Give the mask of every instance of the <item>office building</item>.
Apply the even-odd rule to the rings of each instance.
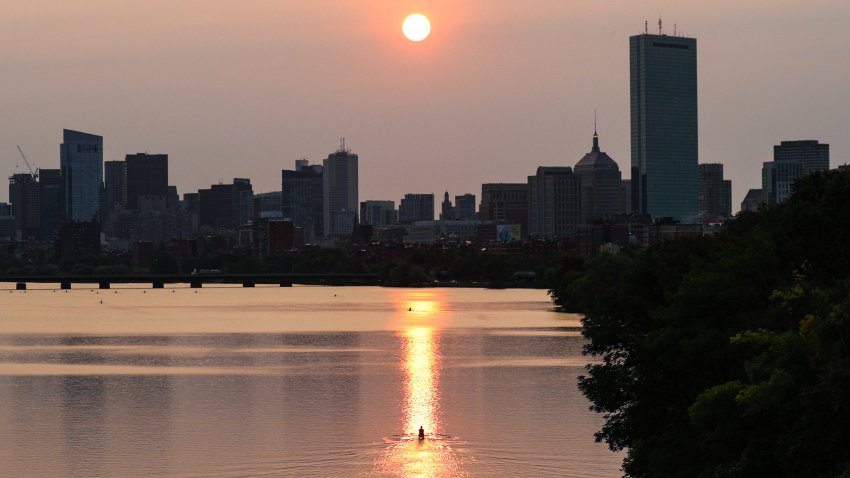
[[[741,204],[741,212],[757,212],[763,203],[765,205],[764,193],[763,189],[750,189],[747,193],[744,199]]]
[[[469,221],[477,219],[476,214],[476,195],[467,193],[466,194],[455,196],[454,219],[459,220],[469,220]]]
[[[32,175],[28,173],[14,174],[9,178],[9,197],[15,222],[16,239],[21,240],[32,240],[38,235],[40,223],[40,193],[36,175]]]
[[[126,209],[138,209],[138,197],[143,195],[167,197],[168,193],[168,154],[156,154],[139,153],[135,154],[127,154],[125,158],[126,168]]]
[[[107,214],[118,206],[125,209],[127,206],[127,174],[126,161],[107,161],[103,164],[105,165],[104,176],[105,188],[104,188],[106,212]]]
[[[805,167],[804,163],[800,161],[784,160],[786,161],[778,161],[764,162],[762,170],[762,182],[763,198],[766,203],[771,205],[783,203],[790,197],[793,191],[793,185],[795,181],[804,175]]]
[[[815,140],[797,140],[795,141],[781,141],[780,145],[774,145],[774,154],[773,158],[775,162],[790,162],[797,161],[802,163],[803,167],[803,174],[808,174],[820,171],[828,171],[830,160],[829,144],[822,144]]]
[[[256,218],[277,219],[282,219],[282,191],[273,191],[271,192],[254,194],[254,214]]]
[[[360,203],[360,220],[361,224],[383,227],[394,225],[398,222],[398,213],[395,207],[395,202],[390,200],[368,200]]]
[[[426,194],[418,194],[408,193],[401,199],[399,207],[399,224],[412,224],[417,221],[434,221],[434,194],[430,193]]]
[[[698,136],[697,99],[697,47],[695,38],[646,33],[630,37],[630,79],[632,207],[638,212],[656,217],[669,217],[685,222],[695,220],[698,209]]]
[[[346,148],[343,139],[340,149],[328,156],[323,162],[323,212],[324,236],[331,238],[351,235],[356,219],[351,225],[351,230],[347,226],[352,215],[356,218],[359,206],[358,191],[358,156]]]
[[[584,224],[593,219],[624,213],[621,184],[622,180],[618,164],[606,153],[600,150],[597,131],[594,131],[592,148],[590,152],[584,155],[575,165],[574,172],[580,179],[580,198],[581,208],[580,223]]]
[[[64,180],[64,216],[62,220],[80,222],[98,222],[100,218],[101,194],[103,183],[103,138],[97,135],[65,129],[63,133],[63,142],[60,146],[60,166],[61,174]]]
[[[39,169],[39,176],[40,204],[41,208],[38,240],[45,242],[54,241],[55,233],[61,223],[63,207],[62,203],[63,197],[63,180],[60,169]]]
[[[305,243],[313,243],[324,236],[323,205],[323,165],[309,165],[308,160],[297,160],[295,170],[282,170],[281,206],[283,219],[292,219],[294,227],[303,229],[304,234]]]
[[[504,225],[519,224],[522,237],[527,237],[528,233],[528,183],[484,183],[482,187],[482,197],[479,209],[479,216],[482,221],[491,221],[497,224]]]
[[[632,206],[632,199],[631,188],[632,184],[631,179],[622,179],[621,182],[620,190],[622,209],[625,213],[630,213],[634,211],[634,209]]]
[[[571,239],[575,237],[576,229],[580,222],[581,209],[580,200],[580,177],[573,173],[570,167],[541,167],[537,169],[536,175],[528,177],[528,205],[529,215],[528,224],[530,237],[547,240],[556,240]]]
[[[704,220],[711,220],[730,217],[732,213],[731,198],[731,181],[724,179],[723,164],[717,163],[699,164],[699,217]]]
[[[213,185],[208,189],[198,190],[198,205],[199,227],[206,227],[215,230],[225,230],[236,231],[250,221],[253,216],[253,191],[249,179],[235,178],[233,184],[221,184]]]

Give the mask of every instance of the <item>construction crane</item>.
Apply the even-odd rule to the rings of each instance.
[[[16,146],[27,167],[33,180],[36,180],[38,176],[37,173],[33,171],[33,169],[27,159],[25,155],[20,146]]]

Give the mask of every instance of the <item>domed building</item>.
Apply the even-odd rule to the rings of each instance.
[[[609,155],[599,149],[598,133],[594,130],[592,150],[588,153],[575,165],[574,173],[580,177],[580,194],[581,224],[606,215],[620,214],[624,212],[621,187],[621,173],[617,164]]]

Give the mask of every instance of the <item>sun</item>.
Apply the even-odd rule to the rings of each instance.
[[[414,13],[406,17],[402,26],[402,30],[405,37],[414,42],[419,42],[425,39],[429,36],[431,28],[430,22],[426,16],[418,13]]]

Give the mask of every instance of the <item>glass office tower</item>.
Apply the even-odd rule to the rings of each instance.
[[[656,217],[670,217],[685,222],[694,221],[698,210],[698,130],[697,107],[697,60],[696,39],[677,36],[642,34],[630,37],[631,154],[632,174],[632,208],[636,211]]]
[[[99,222],[101,195],[103,179],[103,140],[101,136],[65,129],[63,133],[63,142],[60,146],[60,169],[64,184],[64,220],[80,222]]]

